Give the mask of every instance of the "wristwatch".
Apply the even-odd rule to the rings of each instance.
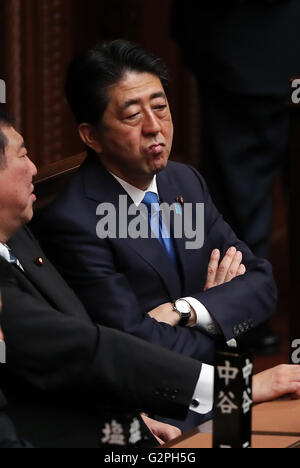
[[[192,313],[192,309],[189,303],[184,299],[179,299],[174,303],[173,307],[175,312],[179,313],[179,314],[181,318],[179,325],[184,326],[187,324],[190,318]]]

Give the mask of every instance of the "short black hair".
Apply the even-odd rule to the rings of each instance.
[[[159,78],[166,94],[168,93],[169,83],[169,78],[167,68],[164,62],[159,58],[152,55],[136,44],[126,40],[119,39],[105,43],[98,43],[97,45],[82,52],[73,59],[68,69],[65,90],[67,99],[73,113],[78,123],[89,123],[97,127],[101,127],[102,119],[109,102],[108,87],[117,83],[121,80],[128,71],[153,74]]]
[[[7,139],[3,133],[2,128],[14,126],[14,119],[4,107],[0,106],[0,170],[6,164],[5,151],[7,143]]]

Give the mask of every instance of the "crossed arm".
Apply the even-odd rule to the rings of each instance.
[[[218,249],[213,250],[208,267],[206,283],[204,290],[206,291],[212,288],[231,281],[236,277],[244,275],[246,272],[246,268],[242,263],[243,256],[241,252],[234,247],[230,247],[221,262],[221,255]],[[149,316],[159,322],[167,323],[172,326],[175,326],[179,324],[180,318],[179,314],[174,313],[173,304],[171,303],[165,303],[154,309],[148,313]],[[191,327],[196,324],[196,313],[192,308],[192,315],[190,320],[186,326]]]

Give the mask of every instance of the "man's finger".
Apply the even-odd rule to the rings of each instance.
[[[209,289],[215,286],[215,281],[219,263],[220,257],[220,251],[216,248],[212,253],[210,259],[208,267],[207,279],[206,281],[205,290]]]
[[[229,282],[236,277],[240,266],[242,261],[242,253],[238,251],[233,258],[232,262],[227,272],[227,274],[225,278],[225,282]]]
[[[216,279],[215,281],[216,285],[220,285],[224,283],[229,269],[233,260],[234,257],[237,251],[235,247],[231,247],[227,252],[225,256],[220,264],[216,275]]]
[[[237,275],[237,276],[241,276],[245,274],[247,270],[246,269],[245,265],[243,264],[241,264],[238,270]]]

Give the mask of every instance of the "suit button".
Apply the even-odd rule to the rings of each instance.
[[[154,393],[155,396],[160,396],[161,394],[159,390],[156,390]]]
[[[198,408],[200,405],[200,401],[197,399],[193,399],[191,402],[191,406],[194,408]]]

